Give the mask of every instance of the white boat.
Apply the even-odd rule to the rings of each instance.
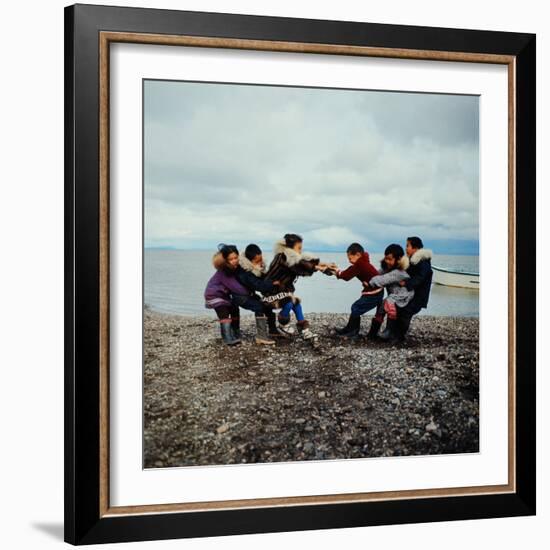
[[[433,282],[436,284],[453,287],[475,289],[479,289],[479,273],[473,273],[462,271],[455,271],[432,266],[433,272]]]

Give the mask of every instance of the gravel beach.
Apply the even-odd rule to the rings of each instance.
[[[359,339],[353,342],[336,337],[331,329],[345,324],[348,316],[336,314],[307,314],[313,330],[320,336],[316,347],[300,339],[278,341],[276,346],[261,346],[254,343],[253,316],[242,317],[243,343],[232,347],[222,344],[218,324],[213,316],[191,317],[161,314],[146,309],[144,313],[144,468],[185,466],[479,452],[479,319],[419,316],[413,319],[407,341],[399,346]],[[369,328],[371,317],[364,317],[362,323],[363,335]]]

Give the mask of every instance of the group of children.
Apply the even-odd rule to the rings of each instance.
[[[256,340],[257,344],[274,345],[277,338],[290,338],[295,330],[290,326],[291,314],[295,315],[298,334],[306,340],[316,338],[304,316],[300,298],[295,295],[295,283],[298,278],[310,276],[318,271],[345,281],[357,278],[362,282],[363,287],[360,298],[353,303],[347,325],[342,328],[336,328],[336,334],[346,338],[355,338],[359,333],[362,314],[377,308],[367,338],[389,337],[388,332],[378,334],[386,314],[389,320],[397,319],[397,307],[402,308],[408,305],[414,297],[414,289],[407,285],[409,261],[402,247],[397,244],[390,244],[386,249],[379,270],[371,263],[369,255],[359,243],[353,243],[347,249],[347,256],[351,265],[342,271],[335,263],[322,263],[320,258],[303,251],[303,238],[296,234],[287,234],[275,244],[273,261],[266,267],[260,247],[250,243],[241,254],[235,245],[221,243],[212,261],[216,271],[207,284],[204,295],[206,308],[214,309],[219,320],[222,339],[226,345],[237,345],[241,340],[239,307],[254,312],[256,324]],[[384,300],[384,287],[388,294]]]

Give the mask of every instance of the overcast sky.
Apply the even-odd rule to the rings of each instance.
[[[274,241],[290,231],[304,236],[306,250],[342,250],[356,240],[372,251],[380,251],[390,242],[403,243],[408,235],[421,235],[426,245],[441,253],[478,253],[478,200],[479,154],[478,97],[465,96],[155,81],[144,82],[144,176],[145,246],[191,249],[211,249],[223,241],[243,246],[252,241],[270,249]]]

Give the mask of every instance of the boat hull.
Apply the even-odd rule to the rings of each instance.
[[[479,290],[479,274],[460,272],[455,272],[439,268],[433,267],[433,282],[440,285],[459,288],[475,289]]]

